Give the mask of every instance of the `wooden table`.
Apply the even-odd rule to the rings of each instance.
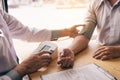
[[[89,47],[85,50],[79,54],[78,55],[77,54],[75,58],[74,67],[72,68],[80,67],[78,66],[83,66],[88,64],[95,63],[100,66],[104,69],[108,71],[110,73],[118,79],[116,80],[120,80],[120,58],[111,60],[103,61],[94,59],[93,57],[92,59],[92,56],[95,50],[101,46],[99,45],[93,40],[89,43]],[[45,74],[47,74],[57,72],[62,70],[62,69],[58,67],[56,63],[57,59],[56,59],[54,60],[53,60],[51,64],[49,66],[47,70],[43,72],[39,72],[39,71],[32,74],[30,76],[32,80],[40,80],[40,75]],[[59,46],[60,45],[62,44],[60,43],[66,43],[67,44],[68,43],[69,44],[68,40],[67,43],[63,41],[64,42],[56,42],[61,44],[58,44],[58,48]]]

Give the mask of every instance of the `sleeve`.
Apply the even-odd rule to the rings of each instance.
[[[60,34],[59,30],[52,30],[52,35],[51,40],[53,41],[58,40],[59,36],[60,38]]]
[[[93,33],[97,23],[97,21],[95,13],[94,5],[96,4],[94,0],[93,2],[91,2],[88,8],[87,15],[85,19],[85,25],[79,34],[82,35],[86,36],[89,40],[90,39]]]
[[[46,41],[47,39],[47,41],[51,40],[51,36],[52,34],[51,30],[43,29],[40,30],[35,28],[30,28],[26,26],[25,26],[15,18],[2,10],[0,11],[3,17],[3,18],[5,21],[9,29],[10,33],[10,34],[13,38],[20,39],[32,42]]]
[[[22,78],[17,71],[13,70],[11,70],[11,71],[6,74],[7,75],[0,76],[0,80],[22,80]]]

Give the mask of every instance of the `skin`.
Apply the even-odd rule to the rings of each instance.
[[[95,54],[94,52],[93,58],[99,59],[102,60],[106,60],[120,57],[120,46],[104,46],[102,47],[101,47],[95,51]]]
[[[58,60],[57,64],[62,68],[64,69],[69,68],[71,68],[73,66],[74,62],[74,54],[71,50],[67,49],[64,49],[62,53],[61,51],[58,56],[59,57]],[[66,62],[66,64],[63,63]]]
[[[73,38],[78,34],[78,30],[76,28],[80,26],[84,26],[84,24],[79,24],[81,25],[75,25],[69,28],[64,29],[60,30],[59,29],[60,35],[60,37],[69,36],[69,37],[73,37]]]
[[[72,65],[73,67],[74,60],[74,56],[72,56],[78,53],[80,53],[80,51],[85,50],[83,49],[87,48],[89,40],[89,39],[84,36],[80,35],[81,36],[76,36],[72,43],[68,48],[69,49],[63,49],[62,55],[61,52],[59,55],[61,55],[61,56],[58,56],[58,64],[61,68],[65,69],[63,68],[71,68]],[[107,60],[120,57],[120,46],[104,46],[102,47],[101,47],[95,51],[94,55],[93,53],[93,58],[94,58],[102,60]],[[109,1],[112,7],[117,1],[118,0],[109,0]],[[67,56],[60,57],[63,55],[67,55],[65,54],[69,55]]]
[[[63,49],[63,51],[59,53],[58,60],[58,62],[57,62],[59,66],[63,69],[65,69],[73,67],[74,63],[74,56],[78,53],[86,48],[87,48],[89,40],[89,39],[84,36],[80,35],[82,36],[76,36],[73,41],[71,45],[67,48]],[[83,46],[80,46],[81,45]]]
[[[43,51],[32,55],[21,63],[22,64],[19,64],[13,69],[16,70],[21,76],[22,77],[27,74],[30,74],[39,70],[40,68],[48,66],[52,60],[50,53],[51,52],[45,51]],[[68,36],[73,37],[75,37],[77,35],[78,31],[78,30],[75,28],[79,26],[77,25],[74,26],[70,28],[59,30],[60,32],[60,37]]]
[[[30,74],[34,72],[39,71],[37,70],[45,66],[48,66],[52,60],[52,59],[49,52],[45,51],[41,52],[40,53],[31,55],[30,57],[25,60],[20,64],[15,67],[14,70],[16,70],[21,76],[22,77],[27,74]]]

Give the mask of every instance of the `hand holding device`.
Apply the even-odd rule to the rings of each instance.
[[[33,53],[37,53],[35,54],[39,53],[42,54],[42,53],[39,52],[48,52],[52,58],[53,59],[57,58],[57,45],[56,44],[49,41],[44,41],[46,42],[41,42],[39,46],[37,47]],[[37,71],[44,71],[48,68],[44,66],[44,67],[41,68]],[[43,55],[44,55],[45,54],[43,54]]]

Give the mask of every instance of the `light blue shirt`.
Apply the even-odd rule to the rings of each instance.
[[[119,45],[120,43],[120,29],[119,31],[120,27],[120,0],[118,0],[112,7],[109,1],[107,0],[96,0],[92,1],[92,2],[89,7],[87,17],[86,16],[85,21],[86,25],[81,32],[81,34],[82,34],[89,38],[90,39],[95,28],[97,25],[98,34],[99,32],[98,36],[98,40],[100,44],[105,45]]]

